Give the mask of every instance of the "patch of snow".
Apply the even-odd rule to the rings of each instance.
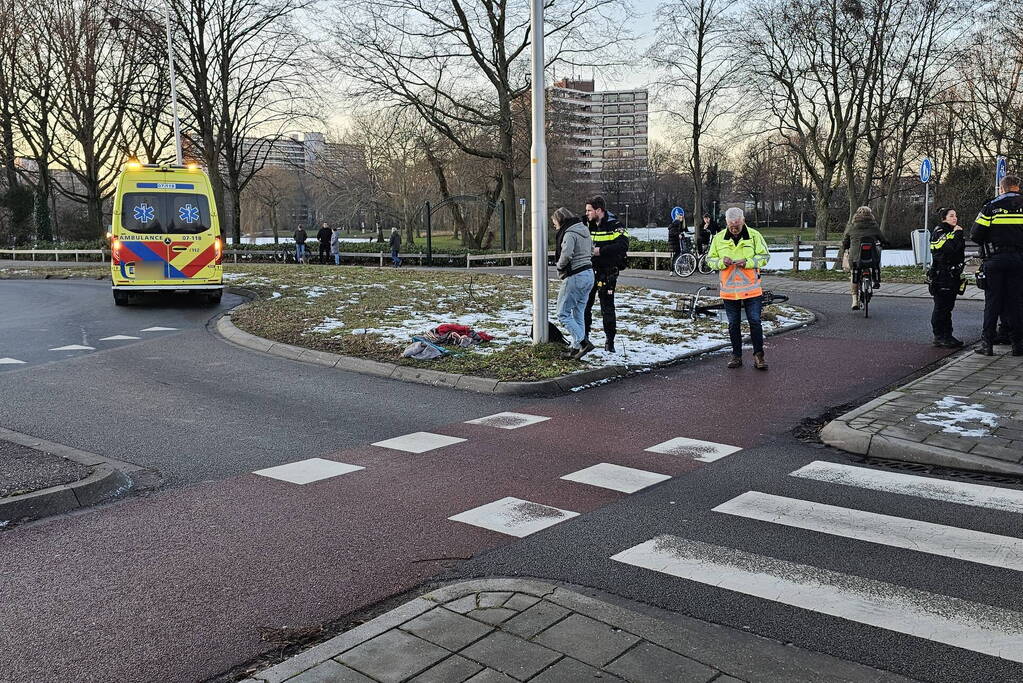
[[[328,317],[318,325],[312,328],[309,332],[329,333],[345,327],[345,323],[341,320],[336,318]]]
[[[249,273],[223,273],[223,280],[232,281],[241,279],[251,277]]]
[[[968,404],[962,400],[966,397],[947,396],[934,403],[935,410],[925,413],[918,413],[915,417],[920,422],[941,427],[942,432],[967,437],[980,438],[991,435],[990,429],[997,428],[999,415],[984,410],[985,406],[979,403]],[[983,425],[981,426],[963,426],[965,425]]]

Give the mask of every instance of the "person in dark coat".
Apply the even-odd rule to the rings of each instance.
[[[679,255],[682,253],[683,249],[681,240],[686,231],[684,216],[677,219],[673,220],[669,226],[668,231],[668,243],[672,253],[670,264],[674,264]],[[673,269],[669,268],[673,274]]]
[[[1023,356],[1023,195],[1020,190],[1021,178],[1007,174],[1000,182],[1000,195],[985,204],[975,221],[971,234],[972,240],[982,247],[985,256],[982,266],[986,281],[983,331],[981,345],[975,350],[982,355],[992,356],[999,316],[1003,319],[1009,333],[1013,356]]]
[[[596,196],[586,201],[586,217],[593,244],[593,254],[592,261],[595,277],[595,283],[589,295],[585,312],[585,337],[589,340],[589,333],[592,326],[592,307],[595,299],[599,297],[603,328],[605,335],[605,350],[615,353],[616,317],[614,294],[620,269],[626,264],[629,242],[628,235],[616,217],[607,212],[604,197]]]
[[[702,219],[702,224],[695,229],[696,245],[697,253],[703,253],[707,252],[714,235],[718,232],[718,228],[714,223],[710,214],[704,213]]]
[[[392,266],[396,268],[401,265],[401,261],[399,254],[402,242],[400,233],[397,227],[393,227],[391,233],[389,241],[389,245],[391,253],[392,262]]]
[[[931,320],[934,347],[943,348],[958,348],[963,346],[963,342],[953,336],[952,312],[958,295],[964,292],[966,283],[962,276],[965,263],[965,238],[962,226],[958,224],[958,217],[955,208],[943,208],[939,210],[940,223],[932,229],[930,245],[932,263],[929,273],[929,288],[934,304]]]
[[[298,225],[294,232],[293,237],[296,247],[296,263],[303,263],[305,256],[305,244],[307,239],[307,235],[306,231],[302,225]]]
[[[842,246],[847,252],[849,260],[849,266],[852,273],[851,278],[852,310],[860,310],[859,291],[855,278],[855,273],[859,265],[861,251],[860,247],[862,239],[873,238],[878,243],[882,238],[881,232],[872,210],[867,206],[861,206],[855,212],[852,220],[843,237]],[[880,283],[875,281],[874,286],[879,287]]]
[[[317,238],[319,247],[319,263],[326,265],[330,249],[330,243],[332,232],[326,223],[323,223],[317,234]]]

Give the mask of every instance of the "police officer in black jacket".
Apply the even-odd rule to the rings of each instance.
[[[958,217],[955,208],[943,208],[938,211],[941,221],[932,231],[930,245],[932,264],[928,273],[929,287],[934,303],[931,320],[934,346],[942,348],[958,348],[963,346],[963,342],[953,336],[952,312],[958,295],[963,293],[966,283],[962,276],[965,263],[965,239],[962,226],[958,224]]]
[[[1023,356],[1023,197],[1020,193],[1020,177],[1008,175],[1001,180],[999,188],[1002,194],[987,203],[977,217],[971,235],[973,241],[979,244],[987,254],[982,265],[986,279],[984,321],[981,345],[976,349],[978,353],[989,356],[993,355],[993,346],[999,314],[1003,317],[1011,336],[1013,356]]]
[[[587,222],[593,243],[593,266],[595,273],[595,282],[588,299],[585,311],[585,331],[588,339],[592,323],[592,309],[595,298],[599,297],[600,307],[605,338],[605,350],[615,352],[616,316],[614,301],[614,294],[620,269],[625,266],[630,239],[617,218],[607,212],[604,197],[596,196],[587,200],[586,209]]]

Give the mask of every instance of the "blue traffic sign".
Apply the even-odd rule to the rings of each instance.
[[[929,158],[925,157],[921,164],[920,171],[920,181],[923,183],[928,183],[932,174],[932,163]]]
[[[671,218],[673,221],[682,219],[685,215],[685,212],[683,208],[679,206],[675,206],[671,211]]]
[[[1007,174],[1007,162],[1005,156],[998,156],[996,163],[996,176],[995,180],[996,188],[1000,185],[1001,181]]]

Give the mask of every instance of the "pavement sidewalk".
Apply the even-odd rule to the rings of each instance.
[[[652,616],[653,608],[631,608],[535,580],[496,578],[463,582],[438,589],[246,679],[245,683],[403,683],[515,683],[572,683],[583,680],[680,683],[799,682],[834,683],[841,681],[904,682],[910,679],[741,631],[669,613]]]
[[[821,434],[824,442],[846,451],[870,456],[993,473],[1023,476],[1023,357],[1013,357],[1006,346],[996,346],[996,355],[988,357],[967,350],[939,369],[844,415],[826,425]]]

